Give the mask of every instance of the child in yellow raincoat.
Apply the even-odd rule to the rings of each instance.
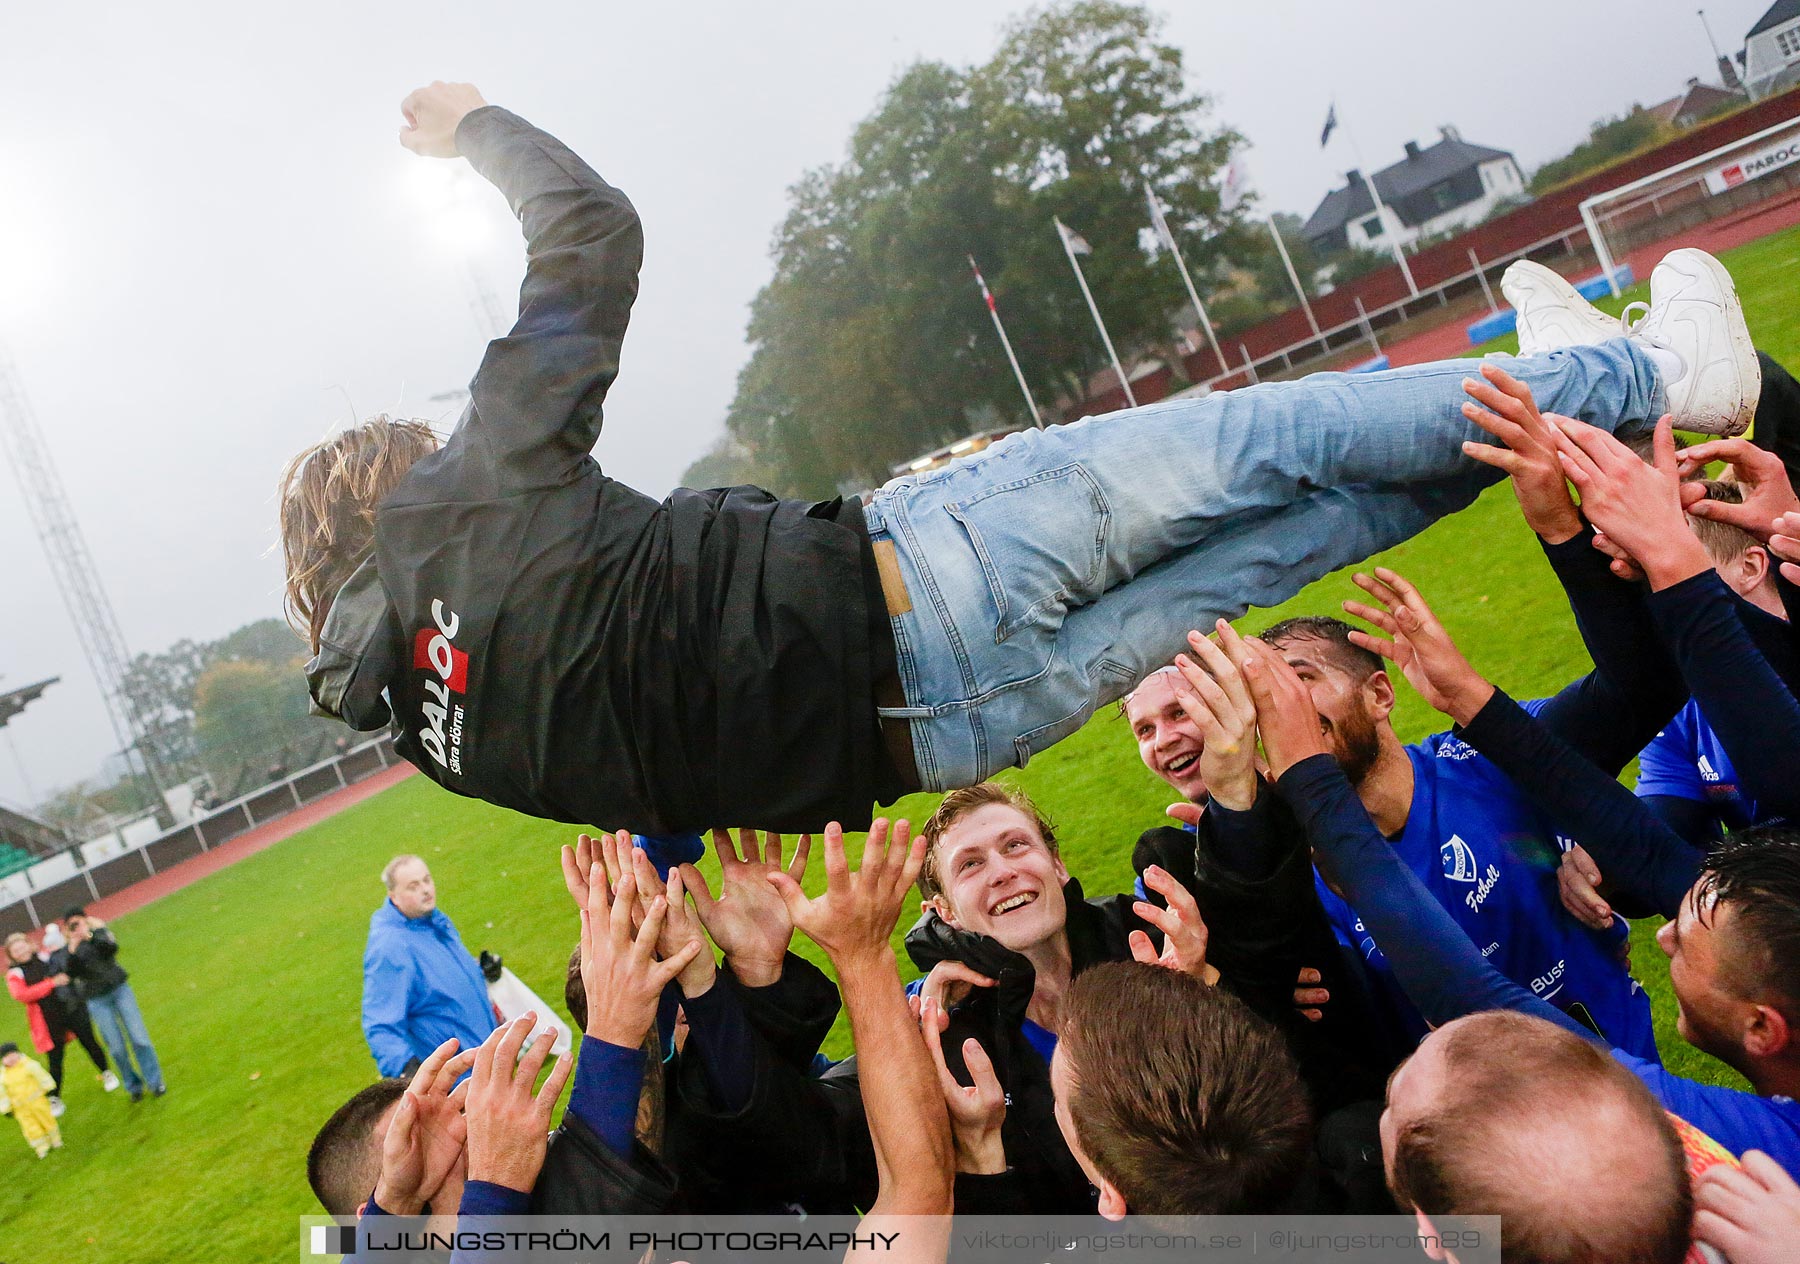
[[[51,1074],[35,1061],[23,1055],[15,1043],[0,1044],[0,1113],[11,1113],[20,1125],[25,1138],[40,1158],[45,1158],[50,1150],[63,1145],[59,1127],[51,1109],[49,1096],[55,1086]]]

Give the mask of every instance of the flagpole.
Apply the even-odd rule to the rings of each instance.
[[[1107,332],[1072,246],[1071,232],[1058,217],[1052,216],[1069,261],[1111,361],[1129,407],[1135,408],[1137,403],[1110,337]]]
[[[1028,386],[997,311],[997,305],[971,253],[967,257],[981,293],[985,301],[1017,382],[1026,401],[1036,427],[1042,430],[1044,423]]]
[[[1183,257],[1168,225],[1158,197],[1145,174],[1145,190],[1152,214],[1153,224],[1162,240],[1176,261],[1180,275],[1208,342],[1214,354],[1221,373],[1226,372],[1228,367],[1225,362],[1208,315],[1198,295]]]
[[[1268,223],[1280,257],[1316,338],[1323,338],[1322,332],[1299,279],[1274,218],[1270,217]]]
[[[1419,297],[1419,292],[1399,240],[1398,230],[1400,223],[1396,213],[1394,230],[1389,231],[1386,215],[1386,208],[1379,193],[1374,173],[1367,170],[1354,133],[1346,124],[1342,124],[1356,160],[1357,167],[1368,187],[1385,235],[1388,239],[1392,253],[1407,283],[1411,297]]]

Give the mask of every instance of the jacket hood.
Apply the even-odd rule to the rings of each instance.
[[[383,695],[396,665],[391,609],[372,555],[354,572],[332,601],[321,633],[319,651],[305,666],[313,715],[336,719],[359,731],[379,729],[391,720],[391,710]]]

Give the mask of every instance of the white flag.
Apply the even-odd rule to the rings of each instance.
[[[1052,217],[1069,253],[1080,255],[1091,255],[1092,251],[1091,247],[1084,237],[1070,229],[1058,217]]]
[[[1222,212],[1229,213],[1238,207],[1249,193],[1249,184],[1247,171],[1241,160],[1234,157],[1228,165],[1220,190]]]
[[[1160,200],[1152,187],[1147,182],[1145,189],[1153,226],[1163,246],[1172,253],[1178,250]]]

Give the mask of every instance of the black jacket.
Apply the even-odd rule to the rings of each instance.
[[[128,974],[117,962],[118,944],[111,931],[104,927],[93,930],[89,939],[69,950],[68,972],[81,998],[88,999],[107,995],[127,982]]]
[[[950,1012],[950,1023],[941,1040],[948,1066],[965,1084],[970,1080],[960,1052],[965,1039],[976,1038],[989,1055],[1008,1102],[1001,1135],[1010,1170],[1003,1177],[957,1176],[955,1196],[958,1213],[1007,1214],[1083,1214],[1096,1210],[1095,1192],[1066,1145],[1056,1120],[1047,1064],[1025,1037],[1022,1027],[1035,986],[1035,970],[1027,959],[987,937],[955,929],[929,912],[910,929],[904,943],[915,966],[926,973],[941,960],[957,960],[996,980],[995,987],[974,989],[968,999]],[[1130,895],[1085,900],[1079,882],[1071,876],[1063,888],[1073,975],[1100,962],[1130,960],[1129,933],[1140,928],[1160,942],[1160,933],[1132,913]]]
[[[1253,808],[1237,814],[1209,810],[1201,819],[1198,834],[1171,826],[1145,831],[1134,850],[1133,867],[1139,874],[1152,863],[1160,864],[1190,891],[1209,930],[1208,961],[1221,972],[1221,986],[1284,1033],[1319,1117],[1354,1102],[1384,1098],[1386,1078],[1404,1054],[1376,1018],[1359,960],[1339,945],[1316,893],[1311,856],[1302,827],[1278,796],[1264,786]],[[1247,877],[1220,859],[1226,850],[1217,834],[1224,828],[1259,837],[1265,866],[1255,878]],[[1305,966],[1319,970],[1331,998],[1317,1023],[1303,1018],[1292,1001],[1298,975]],[[1163,897],[1150,892],[1151,903],[1165,905]]]
[[[879,733],[873,686],[894,649],[859,503],[782,501],[755,487],[676,492],[659,503],[607,477],[591,455],[635,296],[643,241],[634,207],[565,146],[506,110],[486,106],[464,117],[456,141],[473,166],[502,190],[522,222],[529,257],[516,326],[488,347],[462,418],[443,449],[419,461],[377,510],[375,554],[336,594],[307,674],[316,710],[368,730],[393,720],[402,754],[445,788],[541,817],[660,835],[708,828],[722,820],[788,831],[815,830],[832,819],[863,828],[873,803],[902,793]]]

